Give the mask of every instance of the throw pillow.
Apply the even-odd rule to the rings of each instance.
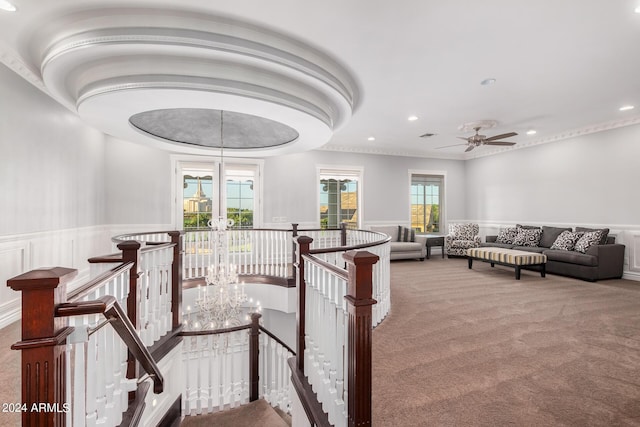
[[[518,231],[519,230],[515,227],[510,227],[512,228],[504,228],[500,230],[498,235],[496,239],[496,243],[509,244],[513,244],[513,242],[517,235]]]
[[[565,231],[572,231],[572,228],[555,227],[543,226],[542,229],[542,235],[540,241],[539,246],[549,248],[553,245],[559,236]]]
[[[516,224],[517,229],[518,228],[529,229],[540,229],[540,227],[539,226],[527,225]]]
[[[572,251],[574,248],[576,243],[580,238],[584,234],[581,232],[563,231],[556,239],[553,243],[550,248],[553,249],[568,251]]]
[[[400,242],[414,242],[415,240],[415,230],[406,227],[400,226],[399,225],[398,240]]]
[[[574,251],[580,252],[585,254],[591,245],[597,244],[601,241],[602,233],[601,229],[595,231],[585,232],[579,239],[575,244]]]
[[[478,232],[478,228],[477,224],[467,223],[461,224],[450,224],[450,232],[455,240],[473,240],[475,236]]]
[[[607,238],[610,230],[609,228],[597,229],[580,227],[576,227],[576,232],[585,232],[600,231],[602,234],[601,240],[600,240],[599,244],[606,244]]]
[[[537,247],[540,241],[542,230],[538,228],[531,229],[519,228],[516,236],[513,242],[514,246],[520,246]]]

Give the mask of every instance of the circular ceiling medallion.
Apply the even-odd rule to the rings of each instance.
[[[459,126],[458,130],[465,132],[470,132],[475,131],[476,128],[483,129],[490,129],[496,127],[498,123],[496,120],[479,120],[476,121],[465,123]]]
[[[257,149],[273,147],[293,142],[299,135],[295,129],[276,121],[252,115],[235,112],[212,109],[190,108],[176,108],[147,111],[135,114],[129,118],[129,122],[137,129],[155,137],[175,142],[213,148],[221,147],[235,149]],[[221,119],[223,133],[221,138]]]

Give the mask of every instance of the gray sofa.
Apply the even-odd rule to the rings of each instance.
[[[506,243],[497,243],[497,236],[486,236],[486,243],[481,243],[482,247],[499,247],[541,253],[547,255],[546,272],[591,281],[595,281],[605,279],[622,278],[623,272],[625,245],[616,244],[613,236],[606,235],[599,243],[589,246],[585,253],[571,250],[550,249],[555,241],[563,231],[572,231],[572,228],[549,227],[545,226],[539,227],[521,226],[531,228],[541,228],[542,232],[538,246],[522,246]],[[591,230],[576,226],[576,232]],[[608,233],[609,229],[604,229]]]
[[[406,242],[402,241],[398,241],[399,230],[399,226],[373,226],[369,228],[373,231],[380,232],[389,235],[391,239],[390,244],[390,260],[409,259],[419,259],[424,262],[426,255],[426,236],[415,235],[415,241],[410,241]]]

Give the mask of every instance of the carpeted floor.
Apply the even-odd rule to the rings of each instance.
[[[11,345],[19,341],[21,336],[20,322],[18,321],[0,330],[0,404],[9,403],[19,403],[21,399],[20,358],[20,352],[15,350],[10,349]],[[3,411],[0,407],[0,426],[20,426],[21,414],[17,412]]]
[[[210,414],[186,417],[181,424],[182,427],[206,427],[210,426],[229,427],[251,427],[255,426],[272,427],[286,427],[291,425],[290,418],[287,414],[280,415],[273,409],[269,403],[264,400],[260,399],[237,408]],[[285,417],[288,421],[281,417]]]
[[[542,279],[538,273],[524,271],[520,281],[515,281],[513,269],[476,262],[472,270],[467,269],[467,260],[433,258],[424,262],[392,262],[392,306],[390,315],[375,329],[373,337],[373,425],[379,426],[640,426],[640,282],[615,280],[592,283],[551,275]]]
[[[478,262],[469,270],[465,259],[442,259],[436,256],[424,262],[402,261],[392,263],[392,306],[390,314],[374,331],[373,368],[373,426],[537,426],[640,426],[640,283],[620,280],[592,283],[551,275],[541,279],[538,273],[524,271],[520,281],[515,281],[512,269]],[[0,394],[2,402],[19,401],[19,353],[8,349],[19,337],[18,324],[0,330],[1,353]],[[19,414],[0,413],[0,425],[19,425]]]

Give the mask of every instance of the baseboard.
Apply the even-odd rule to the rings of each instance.
[[[625,271],[624,273],[623,271],[623,277],[621,278],[634,281],[640,281],[640,272]]]
[[[0,329],[4,328],[21,318],[21,298],[17,298],[5,303],[0,305]]]

